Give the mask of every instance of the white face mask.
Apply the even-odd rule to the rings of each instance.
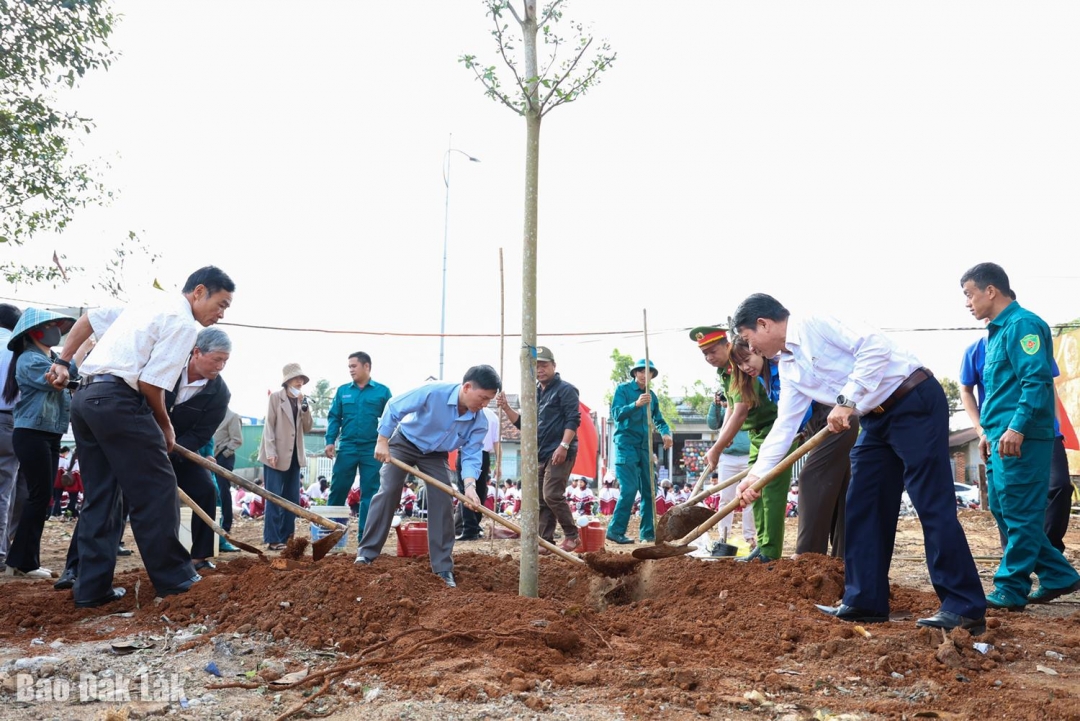
[[[301,390],[302,389],[290,386],[287,391],[294,397],[298,398],[301,394]]]

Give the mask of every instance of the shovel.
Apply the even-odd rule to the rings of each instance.
[[[243,550],[262,556],[264,555],[262,550],[231,537],[226,531],[222,528],[181,489],[178,486],[177,490],[181,501],[186,505],[208,526],[218,535],[235,546]]]
[[[347,531],[347,526],[336,523],[287,500],[224,468],[213,462],[177,444],[172,449],[185,458],[206,468],[220,477],[224,477],[232,483],[306,520],[330,531],[330,533],[312,544],[312,557],[314,561],[320,560],[332,549]]]
[[[463,503],[471,503],[465,495],[442,482],[395,458],[391,457],[390,462],[401,469],[418,477],[431,486],[455,498]],[[564,559],[577,564],[585,564],[585,561],[542,538],[538,538],[539,544]],[[522,528],[482,505],[477,508],[485,516],[520,535]]]
[[[693,495],[686,501],[674,507],[664,514],[657,523],[655,537],[658,542],[665,542],[681,538],[698,525],[712,516],[713,512],[708,508],[696,505],[699,501],[733,485],[745,478],[749,471],[747,469],[719,483],[704,489]],[[710,467],[706,472],[712,472]]]
[[[688,534],[682,538],[679,545],[658,544],[654,546],[636,549],[632,555],[636,558],[648,560],[665,558],[682,555],[692,552],[694,548],[690,543],[710,529],[725,517],[741,506],[741,499],[736,497]],[[759,491],[792,465],[799,459],[822,442],[831,432],[827,426],[783,459],[775,466],[760,477],[751,487],[755,490]]]

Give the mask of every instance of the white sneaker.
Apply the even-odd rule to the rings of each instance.
[[[6,575],[20,578],[39,579],[52,579],[52,574],[51,570],[42,567],[29,571],[24,571],[8,566],[6,569]]]

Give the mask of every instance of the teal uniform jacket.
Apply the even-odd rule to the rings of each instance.
[[[616,387],[611,404],[610,416],[616,423],[614,438],[617,447],[644,448],[646,443],[647,408],[643,406],[637,408],[634,404],[643,392],[635,381],[631,380]],[[671,435],[671,431],[661,414],[656,394],[650,390],[651,400],[651,414],[654,427],[662,436]]]
[[[1052,371],[1052,342],[1048,324],[1013,301],[990,322],[984,373],[986,396],[980,415],[990,448],[988,483],[990,510],[1007,540],[1000,565],[994,576],[995,591],[991,595],[995,603],[1023,606],[1031,587],[1031,574],[1037,575],[1041,586],[1047,589],[1065,589],[1077,582],[1080,577],[1060,552],[1050,544],[1043,527],[1048,491],[1054,433],[1054,401]],[[1000,457],[997,446],[1002,435],[1009,429],[1024,435],[1020,457]]]
[[[333,445],[339,437],[343,447],[354,447],[374,446],[378,438],[378,421],[391,397],[391,392],[387,387],[370,379],[366,386],[362,389],[353,382],[340,386],[337,390],[327,417],[326,445]]]
[[[993,444],[1009,429],[1022,434],[1026,440],[1052,440],[1054,436],[1054,395],[1052,371],[1053,358],[1052,343],[1049,326],[1040,318],[1014,301],[989,323],[984,382],[987,394],[980,416],[988,440]]]

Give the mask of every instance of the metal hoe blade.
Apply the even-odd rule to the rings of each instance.
[[[682,538],[708,519],[713,515],[713,511],[703,506],[674,507],[660,517],[655,529],[655,538],[658,543],[674,541]]]
[[[329,532],[330,533],[312,544],[312,557],[313,561],[317,561],[321,559],[329,553],[344,535],[347,529],[344,526]]]

